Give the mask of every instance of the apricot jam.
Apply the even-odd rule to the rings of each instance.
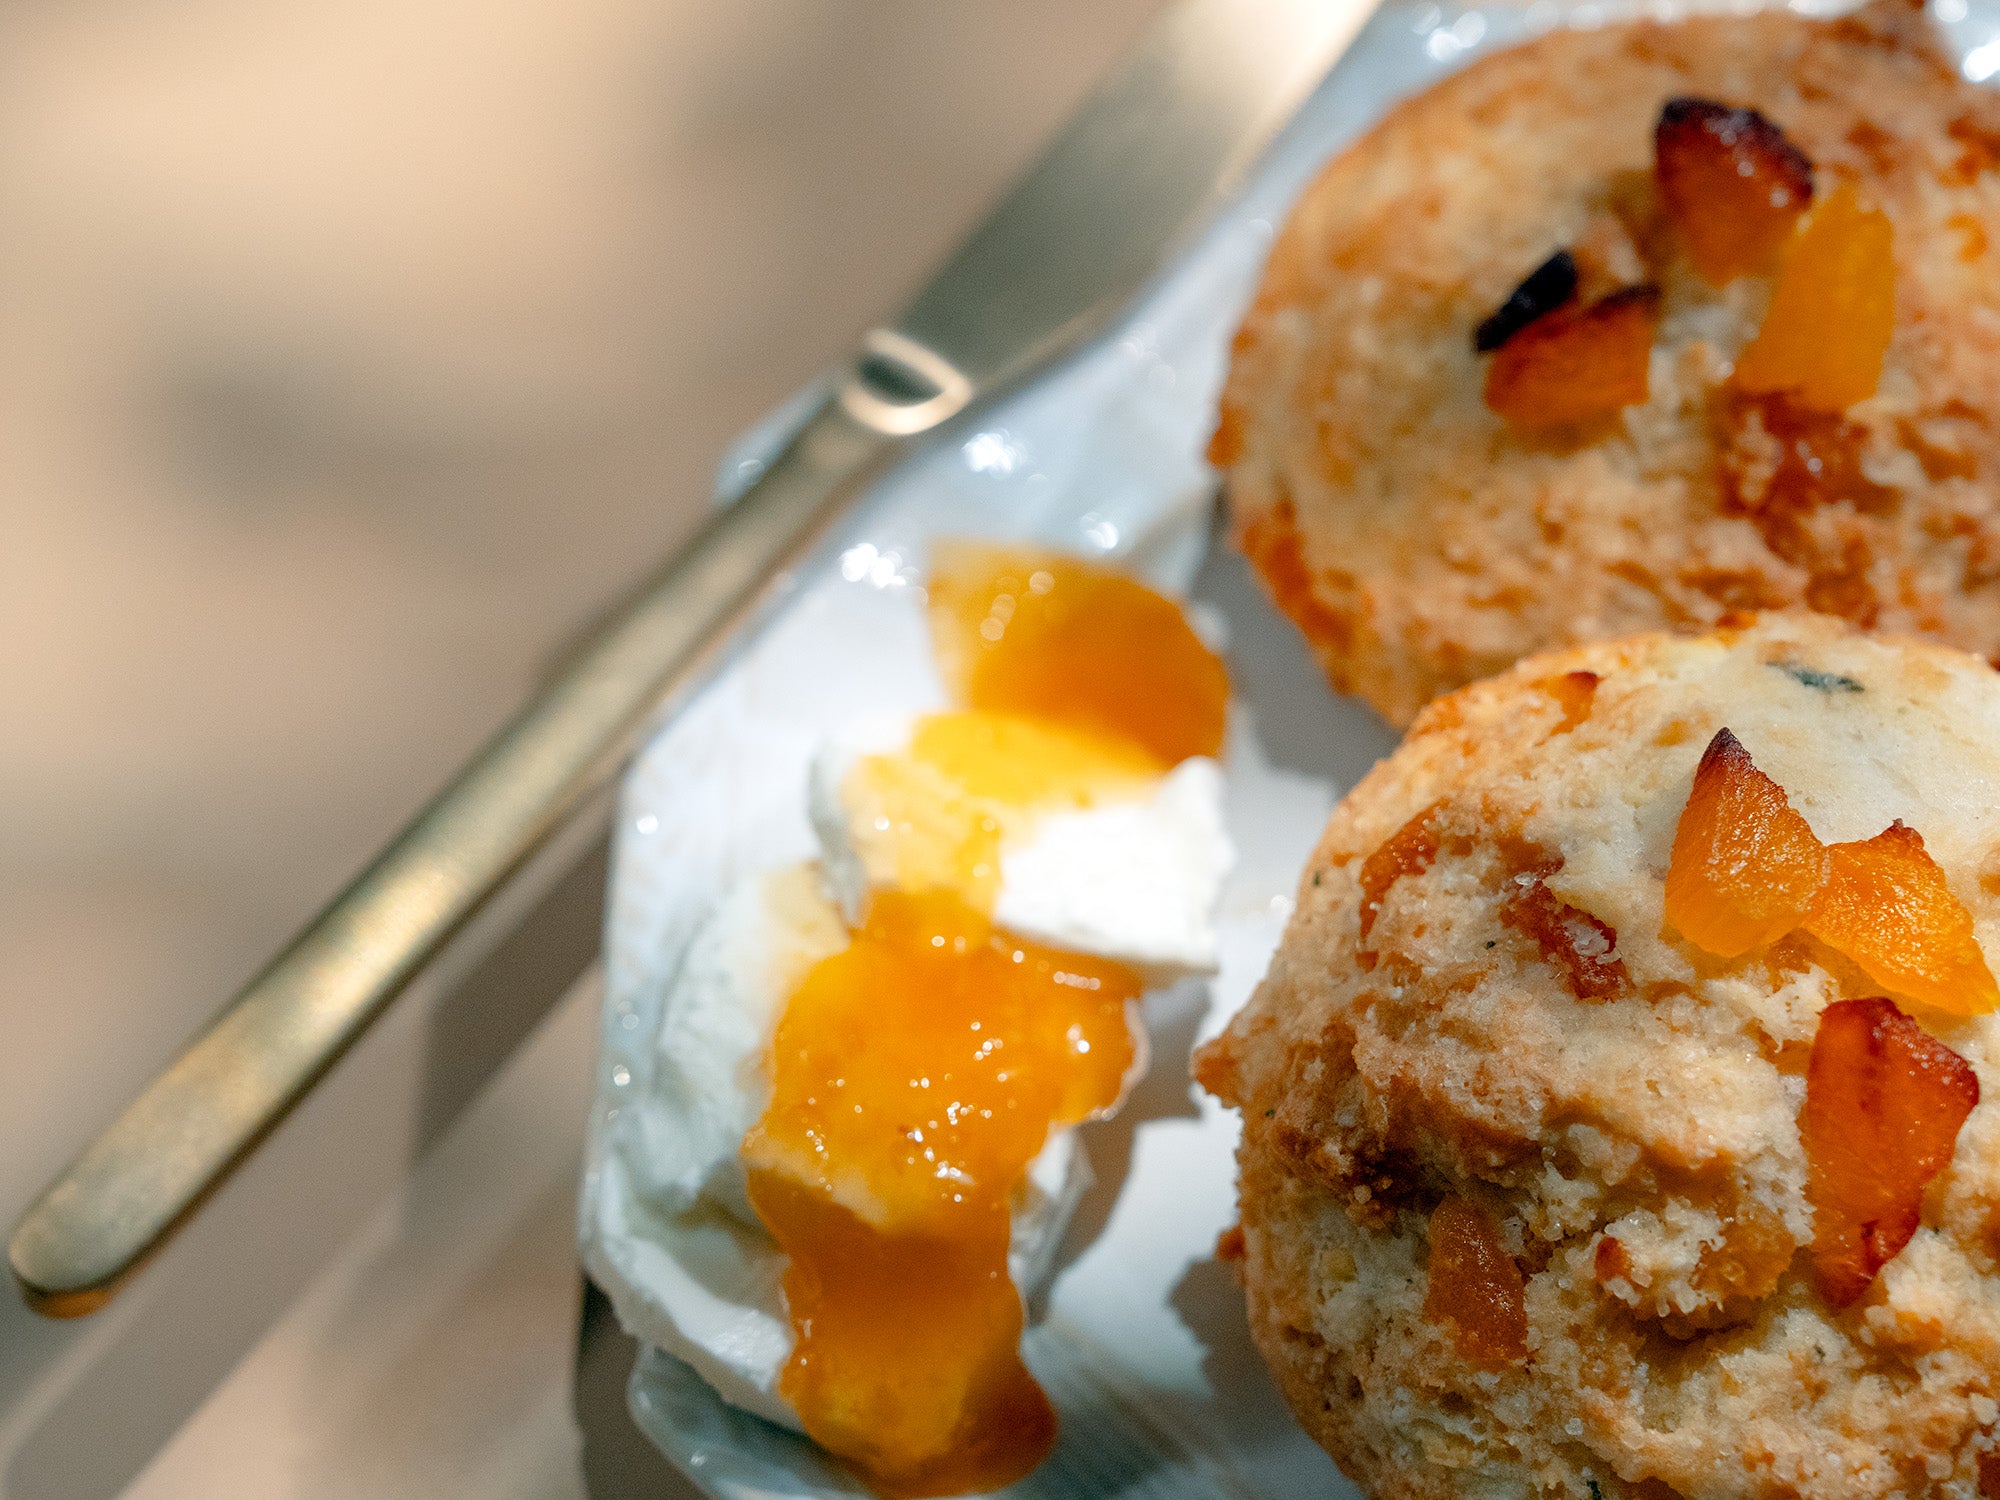
[[[1115,1105],[1137,1049],[1126,1011],[1142,987],[1130,970],[1009,940],[949,894],[879,893],[849,948],[815,966],[785,1009],[773,1045],[773,1098],[743,1146],[753,1207],[790,1259],[783,1284],[797,1343],[779,1384],[812,1438],[850,1462],[885,1495],[943,1495],[998,1487],[1033,1469],[1054,1441],[1055,1415],[1018,1356],[1024,1313],[1007,1268],[1012,1198],[1050,1131]]]
[[[960,544],[941,548],[929,590],[934,647],[958,707],[921,719],[903,749],[857,760],[840,787],[846,823],[870,877],[870,906],[846,949],[815,965],[783,1008],[769,1057],[771,1100],[742,1147],[753,1208],[789,1259],[782,1283],[796,1343],[778,1386],[810,1436],[888,1496],[930,1496],[994,1490],[1033,1470],[1055,1441],[1056,1414],[1020,1359],[1023,1307],[1008,1270],[1014,1205],[1050,1132],[1115,1108],[1142,1046],[1130,1016],[1143,982],[1127,967],[1017,940],[991,925],[1003,838],[1038,815],[1144,787],[1184,758],[1220,750],[1227,700],[1227,674],[1172,602],[1105,567],[1051,554]]]
[[[1177,605],[1112,567],[1054,553],[955,541],[935,548],[935,568],[928,584],[934,649],[953,694],[968,708],[1049,719],[1073,730],[1140,745],[1165,769],[1191,756],[1220,753],[1229,687],[1224,663],[1198,637]]]
[[[862,758],[848,773],[840,790],[853,841],[872,886],[894,884],[906,890],[950,890],[977,912],[990,914],[999,890],[1001,845],[1007,834],[1047,811],[1085,808],[1110,795],[1132,792],[1156,777],[1161,769],[1150,753],[1134,743],[1015,714],[962,710],[934,714],[920,720],[904,750]]]

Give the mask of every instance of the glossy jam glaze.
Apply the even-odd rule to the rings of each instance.
[[[1143,985],[1126,967],[1020,941],[991,926],[1002,836],[1030,817],[1147,785],[1185,757],[1220,750],[1227,698],[1226,671],[1172,602],[1109,568],[1055,555],[962,544],[943,548],[929,584],[934,645],[960,707],[919,720],[904,748],[857,761],[842,792],[863,827],[890,841],[896,882],[877,889],[847,949],[817,964],[785,1005],[770,1054],[771,1101],[743,1147],[753,1207],[790,1259],[783,1286],[796,1343],[779,1385],[809,1434],[888,1496],[944,1495],[995,1489],[1032,1470],[1055,1441],[1056,1414],[1020,1359],[1023,1305],[1007,1271],[1013,1212],[1029,1166],[1055,1130],[1114,1108],[1140,1052],[1129,1012]]]

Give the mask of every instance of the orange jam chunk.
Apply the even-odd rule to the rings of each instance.
[[[1655,172],[1664,204],[1698,272],[1719,287],[1737,276],[1771,269],[1812,198],[1812,164],[1773,123],[1757,112],[1696,98],[1676,98],[1665,104],[1655,130]]]
[[[1629,405],[1646,401],[1649,389],[1649,357],[1660,306],[1657,288],[1643,286],[1624,289],[1588,306],[1567,305],[1528,324],[1499,347],[1488,370],[1483,397],[1489,407],[1516,427],[1533,432],[1548,431],[1606,417]]]
[[[1825,412],[1838,412],[1874,394],[1894,327],[1895,277],[1892,223],[1882,211],[1863,207],[1853,186],[1844,184],[1811,214],[1784,252],[1764,323],[1737,360],[1734,381],[1741,390],[1758,394],[1786,392],[1802,407]]]
[[[1811,934],[1844,954],[1892,994],[1956,1016],[1987,1014],[2000,1007],[2000,992],[1976,939],[1970,914],[1949,887],[1918,833],[1898,822],[1872,839],[1830,845],[1830,874],[1802,923]]]
[[[1127,1005],[1141,993],[1137,976],[1113,963],[1061,954],[1007,938],[952,896],[879,892],[850,947],[813,967],[782,1013],[770,1057],[772,1099],[743,1146],[753,1207],[790,1259],[783,1285],[797,1344],[779,1384],[810,1435],[890,1495],[944,1495],[999,1487],[1032,1469],[1054,1441],[1055,1415],[1018,1357],[1023,1308],[1007,1271],[1011,1202],[1051,1130],[1113,1108],[1137,1053]]]
[[[1813,898],[1828,879],[1828,852],[1776,782],[1755,767],[1748,752],[1728,728],[1715,734],[1698,765],[1690,798],[1677,826],[1666,883],[1665,908],[1668,921],[1689,941],[1718,956],[1735,957],[1777,940],[1801,923]]]
[[[952,711],[923,717],[903,750],[860,758],[849,772],[840,792],[851,817],[851,838],[872,885],[895,884],[908,891],[949,890],[978,912],[991,913],[999,892],[1002,842],[1010,830],[1052,810],[1084,808],[1121,793],[1132,795],[1159,773],[1150,753],[1129,741],[1074,731],[1051,721],[990,712]]]
[[[1917,1227],[1924,1188],[1951,1160],[1959,1130],[1979,1099],[1978,1081],[1970,1066],[1884,998],[1838,1001],[1823,1011],[1811,1051],[1802,1126],[1809,1161],[1808,1196],[1816,1215],[1812,1259],[1820,1294],[1835,1307],[1849,1306],[1864,1294],[1877,1272],[1909,1242]]]
[[[942,670],[962,703],[969,708],[1052,719],[1077,730],[1119,739],[1144,747],[1164,768],[1193,755],[1218,755],[1223,741],[1228,685],[1225,664],[1197,637],[1178,605],[1112,568],[1057,553],[958,542],[938,545],[929,586],[932,633]]]
[[[1472,1363],[1490,1368],[1519,1362],[1527,1357],[1527,1323],[1524,1280],[1490,1217],[1481,1207],[1462,1197],[1448,1196],[1439,1203],[1429,1220],[1428,1282],[1423,1315],[1433,1324],[1449,1326],[1459,1355]]]

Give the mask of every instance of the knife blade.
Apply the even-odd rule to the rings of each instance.
[[[890,327],[953,369],[983,395],[1004,387],[1077,343],[1119,310],[1213,215],[1376,8],[1374,0],[1195,0],[1168,9],[1116,72],[1096,90],[1047,152]]]
[[[100,1308],[256,1147],[398,995],[471,931],[472,920],[548,861],[535,858],[587,817],[605,818],[603,792],[648,733],[722,662],[728,645],[782,596],[785,575],[888,464],[971,403],[1019,382],[1108,322],[1203,224],[1359,30],[1378,0],[1178,0],[1092,96],[1042,157],[898,319],[869,333],[827,397],[747,492],[637,588],[555,677],[65,1170],[21,1217],[9,1242],[9,1264],[29,1304],[56,1317]]]

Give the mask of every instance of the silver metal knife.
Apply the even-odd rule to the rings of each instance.
[[[785,575],[872,481],[914,443],[976,402],[1020,381],[1106,325],[1206,221],[1359,30],[1378,0],[1178,0],[900,318],[868,334],[824,400],[749,491],[639,587],[552,681],[53,1183],[18,1222],[8,1249],[14,1275],[32,1306],[58,1317],[94,1311],[180,1226],[392,1002],[551,845],[575,848],[578,824],[607,817],[605,791],[648,732],[714,670],[732,641],[783,593]]]

